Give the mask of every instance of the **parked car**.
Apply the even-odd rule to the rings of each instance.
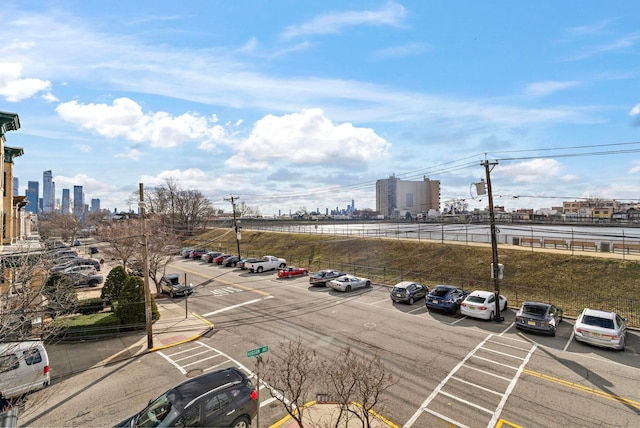
[[[563,316],[563,310],[551,304],[536,302],[524,302],[522,306],[516,314],[515,321],[515,325],[516,329],[546,333],[555,336],[558,325],[562,322]]]
[[[326,270],[321,270],[310,275],[309,279],[309,283],[313,286],[318,285],[327,286],[328,282],[341,276],[345,275],[345,273],[340,271],[333,270],[329,270],[325,269]]]
[[[71,266],[67,268],[62,271],[64,274],[71,274],[80,273],[89,275],[93,275],[97,274],[97,271],[93,265],[79,265],[75,266]]]
[[[102,283],[104,280],[103,276],[96,274],[87,274],[79,272],[66,274],[71,280],[74,286],[79,288],[88,286],[89,287],[95,287]]]
[[[476,290],[469,294],[460,304],[460,314],[470,317],[488,320],[493,319],[496,312],[495,293],[488,291]],[[509,302],[507,300],[503,295],[499,294],[499,307],[500,311],[505,311]]]
[[[295,276],[301,276],[308,275],[308,270],[302,268],[294,267],[286,267],[283,269],[279,269],[277,275],[280,278],[291,278]]]
[[[161,277],[160,284],[161,294],[169,294],[173,298],[179,296],[191,295],[193,292],[193,288],[191,284],[180,283],[180,279],[178,274],[168,274]]]
[[[76,240],[75,242],[74,240],[73,246],[81,246],[82,244],[80,240]]]
[[[238,267],[242,269],[242,270],[246,270],[247,269],[247,265],[248,263],[252,263],[257,261],[260,259],[249,257],[251,258],[245,258],[241,259],[239,263],[238,262]]]
[[[226,267],[236,267],[238,264],[240,260],[241,259],[237,256],[230,256],[225,259],[223,265]]]
[[[428,294],[425,300],[425,304],[428,310],[442,310],[450,314],[455,314],[460,306],[460,304],[469,293],[468,291],[458,287],[447,285],[436,285]]]
[[[99,253],[99,251],[98,247],[92,246],[90,246],[89,249],[89,253],[91,254],[95,254]]]
[[[8,401],[14,398],[20,397],[32,391],[44,388],[50,384],[50,371],[48,355],[42,341],[36,340],[31,341],[0,343],[0,410],[4,408]]]
[[[428,288],[421,284],[409,281],[402,281],[393,287],[390,293],[391,300],[394,302],[398,302],[407,303],[411,306],[418,299],[425,298],[428,292]]]
[[[257,391],[252,383],[239,368],[227,368],[198,376],[187,380],[170,389],[148,404],[143,410],[129,418],[117,424],[116,427],[145,427],[149,426],[176,427],[199,426],[245,428],[249,426],[258,412]]]
[[[621,350],[625,350],[625,339],[627,323],[627,319],[620,317],[616,312],[610,312],[585,308],[577,319],[574,325],[574,338],[576,341],[588,343],[593,345]]]
[[[284,268],[286,265],[286,261],[284,258],[280,258],[273,256],[263,256],[262,258],[252,262],[245,262],[245,266],[249,272],[255,272],[260,273],[264,271],[274,270]]]
[[[357,277],[352,275],[347,274],[330,281],[329,281],[328,285],[335,290],[340,291],[349,292],[355,289],[369,287],[371,286],[371,281],[366,278]]]
[[[182,247],[180,251],[179,255],[184,258],[189,258],[190,256],[190,254],[193,249],[194,248],[186,247]]]
[[[218,264],[216,265],[221,265],[226,258],[232,256],[231,254],[224,253],[219,255],[213,259],[213,263]]]
[[[51,267],[50,272],[62,271],[67,268],[74,266],[87,265],[93,266],[97,270],[95,271],[100,271],[101,267],[99,261],[92,259],[75,258],[68,261],[64,263],[55,265]]]
[[[209,263],[213,263],[214,258],[222,254],[221,252],[217,252],[211,251],[206,253],[202,256],[202,258],[203,260]]]
[[[202,255],[206,254],[208,251],[209,250],[201,249],[195,249],[191,251],[189,255],[189,258],[193,260],[197,260],[201,259]]]

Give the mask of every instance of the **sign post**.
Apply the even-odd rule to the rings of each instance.
[[[256,424],[257,428],[259,428],[260,400],[260,364],[262,360],[261,354],[268,352],[268,346],[262,346],[262,347],[251,350],[247,352],[247,357],[256,357],[256,363],[257,371],[256,369],[257,381],[257,402],[258,402],[256,418]]]

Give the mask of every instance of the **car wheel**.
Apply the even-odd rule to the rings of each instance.
[[[365,285],[365,287],[371,287],[371,282],[369,281],[367,281]]]
[[[279,266],[280,269],[281,267],[281,269],[287,266],[286,265],[285,263],[281,263]]]
[[[409,302],[408,300],[409,305],[413,305],[414,303],[414,298],[412,297],[410,297]]]
[[[170,293],[169,292],[171,298],[174,298],[175,296],[175,294],[173,290],[171,290]]]
[[[560,316],[558,321],[558,325],[559,324],[562,322],[563,318],[564,317]]]
[[[492,312],[491,310],[488,320],[490,320],[494,319],[495,314],[493,310]]]
[[[346,292],[350,292],[351,290],[351,285],[347,285],[345,289]]]
[[[98,286],[99,282],[96,280],[91,280],[91,282],[90,280],[88,284],[89,286],[90,287],[94,287]]]
[[[551,326],[550,331],[550,335],[553,337],[557,336],[556,335],[556,326],[554,325],[555,326]]]
[[[288,278],[290,279],[291,278],[291,274],[288,274],[287,277]]]
[[[250,427],[250,423],[249,419],[245,416],[242,416],[234,421],[231,426],[233,427],[231,428],[246,428]]]
[[[624,335],[621,339],[621,344],[619,349],[620,351],[624,351],[625,349],[625,342]]]
[[[256,270],[257,273],[261,273],[263,271],[263,267],[261,266],[259,266]]]

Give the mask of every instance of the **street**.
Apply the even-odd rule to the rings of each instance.
[[[384,396],[385,404],[375,410],[397,426],[412,427],[448,426],[489,427],[503,420],[516,426],[637,426],[640,422],[640,393],[637,387],[640,376],[640,339],[637,332],[628,332],[626,352],[619,352],[589,346],[572,341],[572,320],[564,319],[555,338],[519,332],[513,327],[514,309],[504,312],[505,322],[484,321],[426,311],[423,299],[412,306],[392,303],[389,297],[389,288],[373,284],[371,288],[344,293],[321,287],[309,287],[308,278],[278,279],[273,271],[259,274],[188,260],[178,260],[171,265],[171,272],[185,274],[197,290],[188,299],[188,309],[216,325],[211,334],[186,344],[75,374],[32,396],[20,420],[22,426],[110,426],[140,410],[150,400],[184,379],[216,368],[237,365],[255,373],[255,358],[246,357],[247,351],[266,346],[273,353],[281,341],[301,338],[312,345],[321,359],[331,361],[344,346],[367,355],[378,354],[396,381]],[[268,427],[286,414],[264,387],[260,392],[260,427]],[[74,344],[60,344],[67,347],[73,352]]]

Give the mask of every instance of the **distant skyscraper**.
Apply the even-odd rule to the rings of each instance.
[[[43,210],[46,214],[54,211],[54,186],[52,178],[52,171],[48,170],[43,172]]]
[[[17,177],[13,177],[13,194],[14,196],[18,196],[19,194],[19,178]]]
[[[28,181],[27,188],[25,194],[28,203],[25,210],[31,213],[36,214],[38,213],[39,199],[39,181]]]
[[[73,214],[78,218],[82,218],[84,214],[84,198],[83,187],[75,185],[74,187]]]
[[[98,198],[93,198],[91,199],[90,212],[99,212],[100,210],[100,199]]]
[[[68,189],[63,189],[62,192],[61,209],[61,213],[64,214],[70,214],[70,190]]]

